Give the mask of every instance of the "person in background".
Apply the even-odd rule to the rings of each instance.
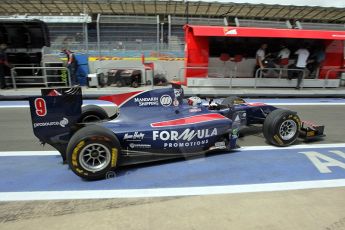
[[[7,50],[7,45],[3,43],[1,44],[0,45],[0,87],[1,89],[5,89],[6,88],[5,75],[5,68],[6,66],[10,68],[10,66],[7,59],[6,48]]]
[[[267,47],[268,47],[266,43],[263,43],[257,51],[256,54],[256,64],[253,75],[255,78],[256,71],[260,68],[261,70],[265,68],[265,64],[264,60],[266,57],[266,51]]]
[[[77,61],[73,52],[69,50],[64,48],[62,51],[65,55],[66,53],[67,61],[67,67],[70,73],[71,84],[74,86],[78,85],[78,82],[76,74],[78,65],[77,62]]]
[[[281,44],[280,49],[281,47],[281,49],[278,54],[277,56],[279,60],[279,65],[282,66],[287,66],[289,61],[290,54],[290,50],[287,48],[285,44]]]
[[[289,63],[290,51],[286,46],[285,44],[281,44],[280,46],[280,50],[277,56],[277,60],[276,64],[282,69],[279,72],[279,76],[281,77],[283,73],[282,68],[287,68]]]
[[[307,67],[309,69],[310,73],[310,75],[315,75],[315,79],[317,76],[318,68],[319,68],[321,64],[325,59],[325,54],[324,47],[317,47],[315,51],[311,56],[310,58],[311,60]]]
[[[299,71],[296,73],[297,79],[297,84],[296,89],[300,89],[300,86],[302,82],[303,76],[305,72],[308,58],[310,54],[310,53],[306,47],[308,46],[306,45],[302,45],[295,53],[297,56],[297,60],[295,66],[297,67],[294,67],[303,71]],[[289,80],[291,80],[292,79],[289,75]]]

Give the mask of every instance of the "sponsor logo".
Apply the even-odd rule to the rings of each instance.
[[[174,99],[173,104],[175,107],[179,106],[179,101],[176,99]]]
[[[236,29],[232,29],[227,32],[226,31],[226,35],[237,35],[237,30]]]
[[[34,128],[41,127],[46,127],[57,126],[66,127],[68,125],[69,121],[67,118],[63,118],[61,121],[57,121],[45,122],[35,123],[33,124]]]
[[[67,126],[69,122],[67,118],[63,118],[59,123],[61,127],[63,127]]]
[[[233,129],[232,132],[233,135],[237,135],[238,133],[238,129]]]
[[[139,144],[131,143],[130,142],[129,147],[133,149],[136,148],[146,149],[151,148],[151,145],[149,144]]]
[[[126,133],[124,136],[123,140],[132,141],[138,141],[143,140],[143,139],[145,135],[146,134],[144,134],[140,132],[136,132],[132,133]]]
[[[173,101],[171,97],[172,96],[167,95],[163,95],[162,97],[161,95],[160,101],[161,105],[165,106],[166,107],[171,105]]]
[[[236,128],[232,130],[232,133],[231,138],[234,139],[238,138],[238,130],[239,132],[238,128]]]
[[[174,89],[174,93],[175,97],[180,97],[182,95],[183,91],[182,87],[181,89]]]
[[[186,129],[182,132],[174,131],[153,131],[153,140],[160,140],[165,142],[163,147],[187,147],[198,146],[206,144],[210,141],[206,138],[209,138],[217,135],[218,132],[216,128],[210,129],[191,130],[190,128]],[[170,141],[178,141],[176,142],[168,142]]]
[[[157,97],[151,97],[147,98],[136,98],[135,97],[134,102],[138,103],[139,106],[158,106],[159,104],[159,98]]]
[[[192,130],[188,128],[189,129],[185,129],[181,134],[177,131],[153,131],[153,140],[157,140],[158,139],[164,141],[169,141],[167,140],[173,141],[177,141],[181,140],[186,141],[190,141],[195,138],[199,139],[203,139],[218,135],[217,134],[217,130],[216,128],[210,129]]]
[[[188,112],[195,113],[196,112],[200,112],[201,110],[201,108],[193,108],[188,110],[190,111]]]
[[[163,147],[166,148],[170,148],[174,147],[175,148],[180,147],[178,148],[187,147],[192,147],[197,146],[204,145],[209,143],[209,140],[207,139],[204,140],[188,142],[176,142],[164,143]]]

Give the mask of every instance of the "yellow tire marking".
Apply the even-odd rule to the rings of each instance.
[[[277,136],[279,135],[274,135],[273,139],[274,138],[276,140],[278,144],[283,145],[284,145],[283,141]]]
[[[111,152],[112,156],[111,163],[111,167],[116,167],[118,155],[118,150],[116,148],[112,148],[112,154]]]
[[[81,141],[81,143],[80,141],[74,149],[73,148],[72,159],[72,165],[76,167],[78,166],[77,158],[78,156],[79,150],[85,145],[85,141]]]

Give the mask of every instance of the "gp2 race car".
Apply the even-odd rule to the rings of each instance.
[[[195,97],[184,99],[183,88],[178,84],[172,84],[172,88],[165,88],[146,91],[141,91],[102,97],[99,99],[110,101],[116,104],[119,110],[113,116],[108,116],[107,112],[100,107],[93,105],[82,106],[82,97],[80,88],[43,89],[41,97],[33,97],[29,99],[34,135],[43,143],[48,143],[60,152],[64,161],[68,163],[73,172],[80,177],[91,180],[105,178],[107,174],[120,166],[160,160],[193,156],[215,151],[228,151],[238,147],[236,142],[242,127],[258,124],[263,124],[263,135],[269,143],[278,146],[287,146],[293,144],[299,136],[305,139],[323,136],[324,127],[313,124],[301,122],[296,112],[282,109],[261,103],[246,103],[243,99],[230,97],[223,100],[219,104],[212,101],[204,105],[200,99]]]

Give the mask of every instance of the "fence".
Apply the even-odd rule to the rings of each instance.
[[[255,77],[236,77],[236,68],[232,69],[224,69],[223,73],[221,73],[219,68],[201,67],[183,67],[179,69],[178,75],[180,79],[183,79],[184,75],[190,76],[187,81],[188,86],[195,87],[193,86],[202,87],[251,87],[255,88],[260,87],[295,87],[293,81],[292,83],[282,79],[283,74],[282,73],[283,71],[290,72],[301,73],[301,88],[306,87],[324,87],[322,88],[330,87],[334,88],[339,86],[339,80],[333,81],[329,84],[327,76],[333,71],[338,72],[345,72],[345,69],[331,69],[329,70],[325,79],[306,79],[305,74],[305,70],[301,69],[293,68],[288,69],[282,68],[269,68],[257,69],[255,73]],[[268,73],[263,74],[264,71],[271,71],[271,73],[267,72]],[[267,77],[268,74],[271,77]],[[277,75],[274,77],[272,76]]]
[[[16,91],[18,85],[30,86],[35,85],[44,85],[47,87],[49,87],[51,83],[51,85],[60,85],[71,86],[71,82],[69,69],[65,67],[15,67],[11,69],[11,79],[13,87]],[[18,76],[17,73],[18,70],[30,70],[34,71],[34,75],[32,76]],[[40,76],[38,76],[40,69],[44,74],[48,70],[62,71],[60,75],[51,75],[43,74]],[[17,81],[20,80],[29,80],[29,81],[18,83]],[[58,78],[61,81],[57,81]]]
[[[330,73],[333,72],[339,72],[343,74],[345,73],[345,68],[331,68],[333,69],[329,69],[326,73],[325,77],[325,81],[324,88],[328,85],[328,81]],[[340,85],[344,86],[343,83],[344,83],[343,80],[344,82],[343,76],[340,76],[341,80]]]

